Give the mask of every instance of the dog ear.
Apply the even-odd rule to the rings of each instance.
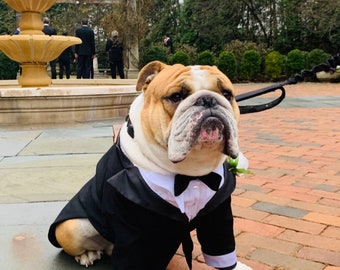
[[[137,91],[141,91],[146,89],[148,85],[159,72],[164,69],[167,65],[159,61],[153,61],[144,66],[139,73],[138,76],[136,88]]]

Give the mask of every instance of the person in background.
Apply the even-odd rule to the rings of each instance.
[[[174,53],[173,42],[169,34],[166,34],[164,37],[164,38],[163,42],[165,46],[169,48],[169,53],[173,54]]]
[[[88,19],[84,18],[81,22],[81,27],[75,30],[75,36],[81,39],[83,43],[75,45],[75,58],[77,61],[77,79],[89,79],[91,75],[91,72],[93,64],[93,60],[96,56],[95,51],[95,45],[94,32],[88,25]]]
[[[18,26],[15,31],[14,34],[15,35],[16,35],[20,34],[21,30],[19,26]]]
[[[118,33],[115,29],[112,33],[112,38],[107,39],[106,46],[106,50],[109,54],[109,64],[110,62],[111,75],[112,79],[116,79],[116,71],[118,70],[119,77],[122,79],[126,78],[125,77],[124,73],[123,54],[123,46],[121,42],[118,37]]]
[[[57,33],[56,29],[51,26],[50,25],[50,20],[48,17],[44,17],[46,18],[43,18],[43,27],[42,32],[46,35],[52,36],[53,35],[57,35]],[[52,79],[56,79],[56,65],[57,59],[56,59],[49,62],[51,70],[51,77]]]
[[[66,48],[60,55],[58,59],[59,63],[59,79],[63,79],[64,71],[65,70],[66,79],[70,79],[70,69],[71,61],[73,61],[75,59],[73,50],[71,45],[70,47]],[[61,35],[67,36],[67,33],[65,32]]]
[[[94,60],[92,57],[91,67],[90,74],[90,78],[93,79],[94,79]]]

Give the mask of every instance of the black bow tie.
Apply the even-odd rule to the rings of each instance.
[[[188,186],[190,181],[193,180],[199,180],[206,184],[209,188],[215,191],[217,191],[219,187],[221,180],[221,176],[216,173],[212,172],[208,174],[201,176],[189,176],[177,174],[175,177],[174,186],[174,194],[175,196],[179,196]]]

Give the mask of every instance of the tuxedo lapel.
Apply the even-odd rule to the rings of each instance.
[[[167,202],[155,193],[146,183],[137,167],[134,166],[121,151],[118,142],[117,149],[117,153],[124,168],[105,182],[112,187],[123,196],[129,200],[145,208],[178,221],[187,223],[188,219],[185,214],[181,213],[180,209]],[[215,208],[228,198],[235,189],[236,180],[233,173],[229,172],[227,164],[223,163],[225,180],[224,183],[214,196],[198,214],[200,217]]]

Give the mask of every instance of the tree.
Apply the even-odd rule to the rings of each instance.
[[[76,28],[80,27],[80,25],[82,18],[88,18],[90,27],[93,28],[95,34],[96,52],[99,66],[105,67],[107,62],[107,58],[105,50],[105,46],[104,42],[107,34],[103,31],[102,24],[103,19],[104,15],[111,12],[111,5],[106,3],[102,3],[95,1],[87,0],[89,1],[68,1],[64,3],[57,3],[54,5],[47,11],[42,15],[50,17],[52,26],[56,28],[58,35],[61,35],[62,33],[66,33],[71,36],[74,36]]]
[[[266,43],[268,47],[270,47],[277,33],[278,18],[277,17],[277,0],[242,0],[244,5],[243,12],[244,15],[240,24],[240,27],[245,38],[252,41],[257,42],[261,42]]]
[[[277,14],[279,18],[279,23],[277,29],[278,33],[273,42],[274,48],[282,53],[287,53],[292,49],[309,50],[319,48],[334,54],[338,53],[340,48],[340,27],[339,23],[340,19],[340,6],[338,1],[314,0],[303,1],[297,0],[280,0],[278,7]]]
[[[230,41],[238,38],[238,27],[242,13],[242,4],[239,0],[231,1],[209,0],[211,1],[193,0],[185,0],[183,6],[181,7],[182,11],[180,20],[181,24],[180,32],[183,37],[188,41],[190,45],[197,47],[198,51],[211,50],[209,51],[217,52],[222,49],[223,46]]]
[[[301,20],[299,16],[299,13],[297,8],[300,1],[298,0],[281,0],[278,5],[277,14],[279,18],[279,25],[277,29],[277,38],[273,41],[273,45],[274,49],[282,53],[286,54],[296,46],[301,47],[302,40],[301,39]]]
[[[127,68],[130,68],[130,65],[134,67],[141,67],[141,63],[139,61],[140,57],[139,56],[143,54],[146,46],[136,47],[140,44],[142,44],[149,30],[150,21],[149,23],[150,14],[153,7],[153,0],[140,0],[136,1],[124,0],[113,1],[111,5],[111,12],[105,13],[102,20],[101,25],[105,33],[111,33],[115,28],[120,34],[120,38],[123,40],[126,63]]]
[[[13,34],[17,27],[16,24],[16,12],[12,9],[2,0],[0,0],[0,22],[1,20],[0,29],[0,34],[2,35],[9,34]],[[1,51],[0,52],[0,80],[7,79],[15,79],[17,74],[18,67],[18,63],[15,62],[10,59]]]
[[[0,22],[1,20],[0,29],[0,34],[13,34],[16,28],[16,12],[12,9],[2,0],[0,0]]]
[[[304,50],[311,50],[316,48],[320,48],[334,54],[339,53],[340,45],[340,6],[338,1],[315,0],[312,0],[300,3],[299,10],[303,24],[300,26],[304,29],[303,33],[304,43]]]
[[[138,66],[139,57],[138,56],[138,46],[137,53],[134,49],[138,42],[145,37],[148,29],[148,22],[153,0],[141,0],[131,1],[125,0],[99,1],[90,0],[86,1],[75,1],[64,3],[57,3],[49,10],[44,14],[50,17],[58,33],[67,32],[71,35],[74,35],[75,29],[80,26],[81,19],[85,17],[89,18],[90,25],[95,31],[96,49],[99,65],[105,65],[107,60],[105,49],[106,39],[110,37],[113,30],[118,30],[120,39],[124,42],[125,65],[128,69],[132,62],[134,66]]]
[[[157,42],[163,44],[163,39],[165,34],[170,34],[174,42],[177,42],[180,38],[179,29],[179,21],[180,7],[179,0],[175,0],[159,1],[153,0],[150,8],[148,13],[142,15],[146,16],[148,26],[148,30],[146,34],[146,44],[150,42]]]
[[[63,3],[56,3],[45,15],[50,17],[53,25],[59,33],[67,32],[72,36],[82,17],[89,17],[91,27],[95,30],[98,53],[105,55],[103,43],[113,30],[117,30],[123,40],[129,64],[133,62],[136,67],[140,56],[151,46],[163,46],[163,38],[166,33],[170,33],[175,45],[175,49],[182,50],[185,46],[190,49],[190,63],[194,62],[195,57],[191,52],[201,52],[208,50],[217,55],[234,41],[247,42],[267,47],[260,50],[256,49],[263,58],[263,51],[276,50],[282,54],[286,54],[293,49],[308,51],[319,48],[333,55],[340,52],[340,6],[337,1],[315,0],[237,0],[231,1],[209,0],[170,0],[166,1],[148,0],[120,0],[102,1],[94,0],[80,1],[68,0]],[[13,33],[15,26],[15,12],[8,11],[8,6],[0,0],[0,18],[2,22],[0,28],[3,33]],[[239,63],[244,50],[232,50]],[[139,44],[139,51],[134,50],[134,44]]]

